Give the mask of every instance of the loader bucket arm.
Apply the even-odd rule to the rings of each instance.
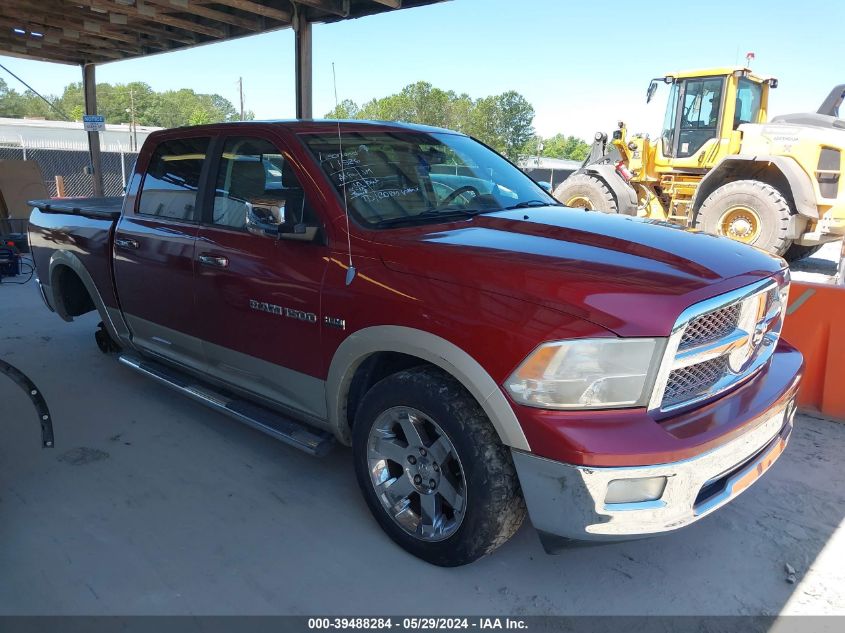
[[[41,431],[42,447],[51,449],[54,445],[54,437],[53,433],[52,420],[46,401],[37,387],[28,377],[15,367],[0,359],[0,374],[5,374],[23,390],[26,392],[35,407],[39,420]]]
[[[581,166],[582,169],[587,166],[601,162],[607,157],[607,144],[608,138],[606,134],[599,132],[594,135],[594,140],[591,146],[590,152],[583,162]]]

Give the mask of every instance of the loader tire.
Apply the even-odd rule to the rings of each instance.
[[[598,210],[609,213],[618,213],[618,204],[611,191],[605,183],[596,177],[586,174],[574,174],[559,185],[554,192],[554,197],[565,206]]]
[[[780,256],[784,255],[793,242],[787,237],[792,210],[788,201],[777,189],[763,182],[752,180],[740,180],[723,185],[710,194],[702,204],[695,218],[694,227],[707,233],[726,236],[741,242],[746,243]]]
[[[823,244],[807,246],[796,244],[792,244],[788,249],[783,256],[788,262],[798,261],[812,256],[822,248]]]

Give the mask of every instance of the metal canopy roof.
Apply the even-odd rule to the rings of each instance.
[[[299,20],[310,22],[333,22],[399,9],[434,4],[445,0],[278,0],[260,1],[246,0],[0,0],[0,53],[38,60],[71,64],[98,64],[164,52],[291,27],[299,13]]]

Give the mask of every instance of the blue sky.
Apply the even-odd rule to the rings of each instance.
[[[523,94],[536,108],[535,128],[545,136],[560,132],[590,138],[595,130],[610,131],[619,117],[628,121],[630,131],[658,132],[666,93],[663,89],[649,107],[643,102],[648,79],[676,70],[733,64],[753,50],[755,71],[780,78],[780,87],[771,95],[771,114],[815,110],[833,85],[845,81],[841,65],[845,2],[808,5],[793,1],[632,2],[549,0],[454,0],[443,4],[314,27],[314,116],[321,116],[334,106],[331,63],[337,66],[339,96],[361,102],[398,91],[405,85],[420,80],[478,97],[513,89]],[[158,90],[188,87],[200,92],[216,92],[237,103],[237,77],[244,77],[246,106],[260,118],[289,118],[294,116],[292,31],[287,30],[179,52],[99,66],[98,81],[118,82],[145,81]],[[79,68],[0,56],[0,61],[44,93],[57,94],[66,83],[80,80]],[[10,85],[17,83],[0,71]]]

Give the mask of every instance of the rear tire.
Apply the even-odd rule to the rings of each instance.
[[[822,248],[823,244],[809,246],[805,246],[796,244],[792,244],[788,249],[783,256],[788,262],[798,261],[812,256]]]
[[[740,180],[723,185],[710,194],[705,200],[697,213],[694,226],[702,231],[717,235],[722,235],[757,247],[777,255],[784,255],[792,242],[787,236],[792,211],[789,203],[777,189],[763,182],[751,180]]]
[[[121,351],[121,347],[113,339],[106,328],[103,322],[99,322],[97,331],[95,333],[95,340],[100,351],[105,354],[117,353]]]
[[[352,435],[353,457],[357,480],[370,511],[389,537],[410,553],[434,565],[450,567],[470,563],[498,548],[516,532],[524,520],[526,509],[509,449],[504,446],[478,403],[454,378],[436,368],[420,367],[400,372],[383,379],[367,392],[356,414]]]
[[[559,185],[554,192],[554,197],[564,205],[575,208],[584,208],[598,210],[609,213],[618,213],[618,205],[609,187],[602,180],[587,174],[574,174]]]

